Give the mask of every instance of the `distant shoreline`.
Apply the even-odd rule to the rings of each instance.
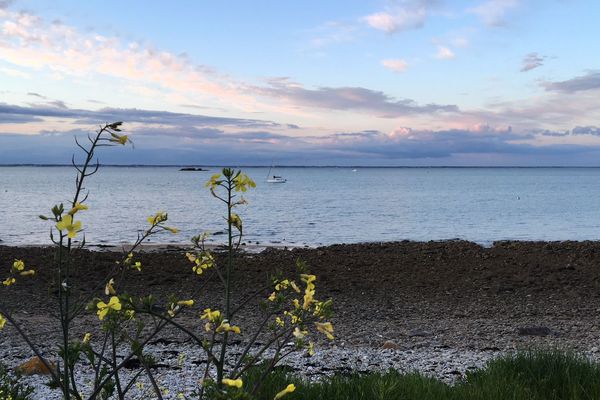
[[[517,165],[513,166],[453,166],[449,165],[439,166],[391,166],[337,165],[276,165],[235,165],[236,168],[293,168],[297,169],[302,168],[321,168],[358,169],[600,169],[600,166],[521,166]],[[102,164],[101,162],[100,167],[131,168],[176,168],[189,167],[212,168],[222,168],[229,165],[189,164],[166,164],[162,165],[148,164]],[[0,167],[72,167],[72,164],[37,164],[26,163],[22,164],[0,164]],[[202,173],[207,171],[198,171]]]

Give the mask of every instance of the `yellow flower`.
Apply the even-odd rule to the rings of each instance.
[[[17,272],[18,271],[23,271],[25,267],[25,263],[21,260],[15,259],[15,260],[13,263],[13,268],[12,266],[13,271]]]
[[[87,210],[88,210],[88,206],[85,205],[78,202],[77,202],[73,208],[68,212],[69,215],[74,216],[78,211]]]
[[[307,349],[308,350],[308,354],[309,356],[313,356],[315,353],[314,347],[314,343],[312,342],[313,341],[309,342]]]
[[[68,237],[73,238],[76,236],[77,232],[81,230],[82,226],[81,221],[73,221],[73,216],[68,214],[63,216],[61,220],[56,224],[57,229],[61,231],[61,232],[65,230],[68,232]]]
[[[309,285],[313,283],[316,279],[316,277],[315,275],[305,274],[301,274],[301,279]]]
[[[215,331],[217,333],[228,332],[232,332],[237,334],[241,334],[241,331],[239,327],[230,325],[228,322],[222,322],[219,326]]]
[[[175,234],[179,233],[179,229],[172,227],[166,227],[165,225],[164,229],[165,229],[171,232],[171,233]]]
[[[242,388],[243,384],[243,382],[241,378],[235,379],[228,379],[226,378],[222,380],[222,383],[228,386],[240,388]]]
[[[7,278],[2,282],[4,286],[10,286],[16,283],[16,279],[14,277],[11,277]]]
[[[334,339],[333,332],[333,327],[331,323],[329,322],[323,323],[315,322],[315,325],[318,331],[326,335],[326,336],[329,340],[333,340]]]
[[[242,228],[242,221],[238,214],[234,213],[231,213],[231,218],[230,216],[229,222],[239,230],[243,229]]]
[[[137,260],[133,266],[133,268],[140,272],[141,272],[142,268],[142,266],[141,262],[138,261]]]
[[[188,253],[188,258],[190,261],[195,263],[195,266],[191,269],[199,275],[200,275],[206,270],[210,268],[214,265],[214,258],[211,253],[206,252],[201,254],[199,258],[193,255]]]
[[[222,182],[219,179],[221,175],[219,174],[213,174],[210,179],[206,182],[205,187],[209,187],[212,191],[213,190]]]
[[[105,287],[105,295],[113,295],[113,297],[116,293],[116,292],[113,285],[114,285],[115,282],[113,278],[111,278]]]
[[[296,388],[294,384],[289,384],[285,389],[276,394],[276,395],[274,398],[274,400],[278,400],[284,396],[295,391]]]
[[[194,300],[185,300],[181,301],[178,301],[177,304],[183,306],[188,306],[190,307],[194,305]]]
[[[210,308],[206,308],[201,316],[201,319],[207,319],[211,322],[215,322],[216,321],[221,317],[221,313],[217,310],[213,311],[212,312]]]
[[[290,285],[295,292],[300,293],[301,290],[300,289],[294,281],[292,281],[291,280]]]
[[[248,186],[252,188],[255,188],[256,186],[255,182],[245,174],[241,173],[234,179],[235,191],[240,192],[238,191],[246,192]]]
[[[98,315],[100,320],[103,320],[106,316],[110,310],[119,311],[121,310],[122,306],[118,297],[114,296],[113,295],[110,299],[108,304],[103,302],[103,301],[98,302],[97,307],[98,308],[97,315]]]
[[[122,145],[124,145],[129,141],[128,135],[120,135],[113,132],[111,132],[112,139],[110,139],[111,142],[118,143]]]
[[[269,295],[268,300],[272,302],[275,301],[276,297],[276,292],[272,292],[270,296]]]
[[[300,308],[299,300],[297,299],[293,299],[292,304],[293,302],[294,308],[298,309],[299,308]]]
[[[307,286],[307,288],[305,292],[303,305],[303,309],[307,310],[314,301],[314,295],[315,291],[314,290],[310,290]]]
[[[28,270],[26,271],[20,272],[20,275],[23,276],[31,276],[35,275],[35,270]]]
[[[309,332],[305,330],[300,330],[299,327],[295,327],[294,331],[293,332],[294,337],[295,337],[298,339],[303,339],[306,335]]]
[[[287,289],[288,286],[290,282],[288,282],[290,281],[286,279],[280,282],[275,285],[275,290],[278,291]]]
[[[157,225],[161,223],[162,222],[167,221],[168,217],[168,214],[163,212],[159,212],[152,216],[148,217],[147,220],[151,225]]]
[[[124,263],[125,265],[129,265],[132,261],[133,257],[133,253],[128,253],[127,257],[125,258]]]
[[[278,326],[283,327],[285,324],[284,320],[279,317],[276,317],[275,322]]]
[[[84,337],[83,338],[82,343],[87,344],[90,342],[91,338],[91,333],[85,333]]]
[[[1,314],[0,315],[0,330],[4,328],[6,324],[7,321],[5,317]]]

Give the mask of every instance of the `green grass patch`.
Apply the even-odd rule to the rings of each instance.
[[[488,363],[486,367],[469,373],[464,379],[450,385],[434,378],[430,378],[417,373],[404,374],[391,370],[383,373],[342,375],[311,383],[305,380],[295,377],[284,369],[279,369],[264,380],[256,399],[261,400],[272,400],[277,393],[291,383],[296,384],[296,391],[285,396],[285,400],[317,400],[321,399],[336,400],[392,400],[396,399],[409,400],[545,400],[584,400],[600,399],[600,365],[575,354],[559,352],[523,352],[515,355],[500,357]],[[255,369],[244,378],[248,388],[260,378],[261,371]]]

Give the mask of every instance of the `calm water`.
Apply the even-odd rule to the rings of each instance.
[[[502,168],[388,169],[366,168],[354,172],[349,168],[282,168],[275,171],[289,179],[286,184],[269,184],[265,182],[267,168],[247,168],[246,172],[257,181],[258,188],[245,194],[250,204],[239,209],[247,231],[246,242],[310,245],[372,241],[425,240],[460,238],[485,244],[502,239],[541,240],[583,240],[600,238],[600,169],[568,168]],[[118,168],[105,167],[88,181],[90,210],[81,214],[88,242],[93,244],[131,242],[146,224],[146,217],[156,211],[168,211],[171,225],[182,229],[177,236],[163,234],[154,238],[154,243],[187,242],[189,237],[206,230],[216,232],[223,230],[222,207],[203,186],[212,172],[181,172],[171,167]],[[74,170],[67,167],[0,167],[0,238],[3,244],[31,244],[48,243],[50,224],[37,218],[42,212],[48,215],[52,204],[69,201],[74,185]],[[214,236],[217,241],[224,236]]]

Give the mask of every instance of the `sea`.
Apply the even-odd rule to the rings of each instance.
[[[409,240],[420,241],[462,239],[488,246],[498,240],[600,240],[600,168],[398,168],[278,167],[269,173],[286,177],[287,183],[267,183],[268,167],[248,167],[242,169],[257,182],[257,187],[242,194],[249,204],[238,207],[237,212],[243,220],[245,245],[313,246],[343,243],[376,242]],[[206,231],[212,234],[211,239],[216,245],[225,241],[225,206],[211,196],[204,184],[211,175],[220,171],[219,167],[206,167],[209,171],[180,171],[180,167],[126,167],[104,166],[85,183],[89,209],[78,214],[83,224],[86,241],[89,245],[104,246],[132,243],[147,226],[146,218],[159,210],[168,213],[168,224],[181,230],[175,235],[165,232],[151,238],[148,243],[165,244],[187,244],[192,236]],[[67,206],[75,187],[75,170],[66,166],[0,166],[0,245],[49,245],[52,222],[41,220],[38,215],[51,215],[51,207],[62,202]]]

